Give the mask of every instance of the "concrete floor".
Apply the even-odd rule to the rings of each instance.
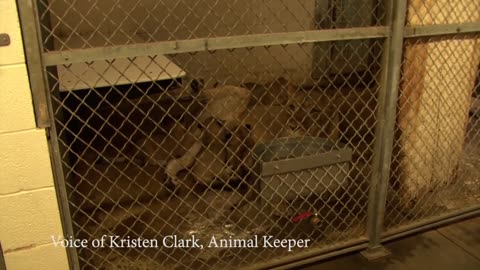
[[[335,258],[312,265],[305,266],[300,269],[307,270],[426,270],[430,269],[441,270],[480,270],[480,217],[471,219],[419,234],[391,242],[385,245],[393,253],[390,257],[374,262],[370,262],[365,259],[358,253],[351,254]]]

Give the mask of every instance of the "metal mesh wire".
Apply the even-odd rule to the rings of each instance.
[[[379,93],[384,39],[354,40],[244,48],[212,51],[205,42],[205,52],[154,55],[70,63],[46,67],[55,128],[68,199],[75,237],[91,241],[106,235],[123,239],[155,239],[159,248],[79,248],[78,252],[81,269],[231,269],[295,256],[313,250],[320,251],[366,239],[367,208],[374,152],[376,116],[379,111]],[[385,223],[388,231],[470,206],[478,205],[480,198],[480,130],[479,35],[471,34],[444,37],[407,39],[405,43]],[[301,1],[208,1],[161,1],[37,0],[36,5],[45,55],[52,56],[51,52],[130,44],[328,29],[357,28],[386,25],[384,1],[367,0]],[[479,22],[480,1],[446,1],[408,1],[407,26]],[[170,234],[184,240],[196,236],[206,246],[213,237],[231,242],[272,235],[280,239],[311,239],[309,249],[261,248],[162,248],[164,237]],[[278,143],[270,160],[259,154],[258,149],[274,142]],[[299,222],[305,214],[313,215]],[[317,165],[311,166],[312,157]]]
[[[478,49],[479,35],[456,35],[451,37],[411,39],[406,42],[398,109],[395,144],[391,175],[391,188],[387,202],[387,229],[393,229],[429,218],[435,218],[450,212],[480,204],[480,150],[479,146],[480,136],[480,122],[475,92],[478,87],[480,51]]]
[[[350,43],[323,44],[338,51],[334,59],[327,57],[313,62],[312,45],[296,45],[264,47],[174,55],[166,59],[196,79],[187,87],[178,74],[169,74],[162,56],[150,56],[139,67],[138,58],[67,65],[49,70],[56,127],[60,145],[73,222],[78,238],[97,239],[104,235],[162,240],[164,236],[174,234],[184,238],[196,235],[205,243],[213,235],[219,238],[248,239],[254,236],[273,235],[278,238],[311,239],[311,247],[319,249],[365,237],[367,198],[371,167],[382,40],[363,40]],[[166,269],[217,268],[258,263],[293,254],[285,249],[169,249],[161,247],[157,249],[86,248],[78,250],[83,269]],[[309,136],[320,137],[332,143],[334,148],[322,151],[328,153],[349,149],[354,153],[348,161],[315,168],[278,174],[279,181],[291,181],[288,191],[274,191],[272,197],[259,198],[258,184],[267,181],[254,166],[253,150],[259,145],[281,137],[304,139]],[[320,217],[316,226],[308,222],[292,223],[291,218],[305,212],[312,212]],[[164,72],[151,74],[145,66],[154,66]],[[189,156],[188,151],[194,158],[189,162],[173,162]],[[313,65],[335,66],[344,73]],[[181,170],[170,171],[172,164],[181,164]],[[359,44],[366,49],[357,51],[352,47]],[[194,152],[198,142],[202,150]],[[136,77],[128,76],[134,68]],[[305,251],[297,248],[293,253]]]
[[[458,0],[454,1],[442,0],[438,1],[426,0],[411,0],[408,4],[408,19],[407,25],[420,25],[443,24],[452,24],[470,22],[479,22],[480,18],[478,15],[480,11],[480,1],[476,0],[474,1]]]
[[[333,1],[289,1],[285,0],[275,1],[268,0],[262,1],[213,1],[209,0],[193,1],[165,1],[137,0],[133,1],[101,0],[80,1],[72,0],[39,0],[38,7],[40,14],[41,28],[45,33],[43,39],[45,50],[70,50],[70,40],[77,40],[80,48],[130,44],[147,42],[254,34],[274,33],[298,31],[381,25],[384,18],[383,1],[369,0],[355,1],[351,0]],[[51,46],[55,42],[55,49]]]

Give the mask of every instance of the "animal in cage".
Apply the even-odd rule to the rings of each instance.
[[[193,161],[194,163],[191,169],[191,173],[197,181],[207,185],[211,184],[216,180],[220,180],[225,183],[234,179],[242,179],[248,170],[248,166],[252,163],[249,153],[252,146],[248,137],[250,132],[247,126],[239,125],[235,126],[230,123],[228,126],[219,126],[219,136],[207,140],[203,139],[203,147]]]
[[[192,177],[201,183],[210,184],[217,180],[227,181],[233,177],[240,178],[250,162],[244,160],[249,153],[248,149],[251,145],[249,137],[250,129],[248,124],[243,124],[240,120],[246,110],[250,96],[247,89],[230,86],[223,86],[215,88],[202,90],[198,98],[204,105],[203,109],[196,113],[191,123],[177,121],[169,131],[163,134],[151,136],[140,143],[148,157],[160,166],[165,167],[166,173],[176,186],[180,183],[178,176],[179,172],[188,169]]]
[[[268,85],[246,84],[250,89],[232,86],[223,86],[201,90],[195,99],[200,101],[202,108],[193,113],[191,121],[176,120],[172,127],[162,134],[153,135],[140,143],[149,159],[164,168],[167,174],[174,184],[178,185],[181,181],[178,177],[179,172],[186,170],[198,182],[208,185],[218,180],[225,183],[232,179],[240,179],[248,173],[248,167],[252,162],[249,153],[254,145],[271,141],[276,138],[309,136],[327,138],[333,141],[340,140],[340,132],[344,136],[348,133],[340,130],[341,124],[346,122],[349,129],[353,122],[360,122],[355,110],[351,110],[351,104],[368,104],[368,100],[356,91],[351,91],[342,96],[336,95],[330,91],[313,88],[307,91],[301,86],[297,86],[280,77],[279,79]],[[368,108],[365,118],[375,119],[371,115],[375,109]],[[367,122],[366,130],[371,132],[373,124]],[[271,92],[277,92],[276,98]]]
[[[170,129],[159,134],[154,134],[138,143],[142,149],[145,155],[145,163],[149,164],[151,163],[156,164],[162,167],[166,165],[168,160],[172,157],[177,158],[183,155],[185,151],[193,145],[196,140],[191,128],[187,127],[184,122],[176,122]]]
[[[204,108],[200,113],[198,117],[200,122],[204,119],[210,117],[227,122],[238,121],[243,117],[251,98],[249,90],[244,88],[228,85],[207,89],[203,89],[197,98],[204,104]]]
[[[222,179],[225,183],[233,176],[239,178],[247,171],[246,167],[251,163],[247,154],[253,145],[281,137],[295,137],[308,135],[329,137],[335,141],[338,137],[338,113],[328,107],[328,99],[326,95],[313,91],[309,93],[296,87],[291,84],[287,84],[287,88],[280,92],[280,98],[284,94],[285,99],[275,101],[269,98],[264,100],[260,104],[252,103],[252,96],[259,95],[253,90],[231,86],[224,86],[201,90],[198,99],[204,103],[204,108],[195,117],[195,121],[199,123],[196,127],[174,127],[162,144],[168,147],[153,151],[169,159],[166,165],[167,174],[178,186],[177,174],[181,171],[190,168],[194,178],[198,181],[205,184],[213,183],[215,179]],[[152,145],[151,139],[147,139],[147,145]],[[179,144],[175,141],[183,137]],[[146,153],[152,153],[151,147]],[[187,132],[182,136],[181,131]]]
[[[221,179],[229,179],[243,161],[242,157],[247,152],[244,148],[243,142],[249,133],[248,128],[244,126],[235,126],[231,124],[227,125],[223,122],[212,117],[208,117],[198,124],[191,127],[186,127],[181,123],[176,123],[168,134],[154,136],[145,140],[143,144],[145,151],[159,166],[164,167],[167,174],[174,184],[178,185],[179,181],[177,176],[180,171],[189,169],[192,176],[200,182],[207,184],[212,183],[216,178]]]

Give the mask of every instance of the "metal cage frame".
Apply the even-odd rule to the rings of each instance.
[[[370,255],[381,252],[382,243],[394,239],[422,230],[480,213],[480,204],[402,226],[393,230],[385,230],[384,225],[389,180],[391,173],[391,166],[400,82],[404,40],[419,38],[442,37],[458,34],[480,34],[480,22],[417,26],[405,24],[407,9],[407,1],[386,0],[386,26],[378,26],[318,30],[265,34],[257,34],[169,41],[161,41],[148,43],[89,48],[64,51],[44,51],[41,38],[39,7],[35,0],[17,0],[20,17],[37,126],[46,129],[60,210],[65,236],[74,235],[71,216],[62,165],[62,158],[56,130],[52,120],[54,114],[51,102],[49,98],[47,70],[57,65],[115,58],[184,53],[293,44],[332,41],[348,41],[362,39],[383,39],[382,71],[378,98],[377,123],[375,135],[373,170],[368,198],[367,237],[318,250],[311,250],[286,258],[255,265],[258,270],[269,267],[287,268],[354,251],[366,249]],[[68,247],[67,252],[71,268],[80,269],[76,250]]]

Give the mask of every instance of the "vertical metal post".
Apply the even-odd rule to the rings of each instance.
[[[42,61],[43,46],[42,41],[44,36],[49,34],[41,31],[39,13],[43,13],[43,7],[39,6],[37,0],[17,0],[17,4],[22,31],[22,37],[24,41],[25,53],[31,90],[34,104],[37,127],[46,129],[46,134],[48,141],[55,186],[56,193],[60,211],[60,215],[62,222],[63,233],[65,237],[74,236],[74,233],[62,165],[62,161],[58,141],[56,135],[54,115],[51,100],[49,94],[49,85],[55,85],[55,83],[48,79]],[[66,248],[70,269],[80,269],[77,251],[74,247]],[[49,41],[48,45],[53,47],[53,41]],[[56,72],[56,67],[51,67],[52,72]],[[45,20],[49,20],[49,16],[45,16]],[[50,25],[49,22],[44,25]]]
[[[33,1],[23,0],[18,0],[17,3],[18,11],[21,24],[22,36],[23,41],[31,91],[32,95],[36,122],[37,127],[42,128],[50,127],[50,121],[48,112],[47,97],[47,92],[42,62],[41,40],[39,37],[39,28],[37,24],[34,5]]]
[[[376,139],[375,143],[372,178],[369,193],[369,198],[367,228],[369,239],[369,247],[361,254],[368,259],[376,259],[390,254],[381,244],[381,235],[383,227],[383,222],[385,214],[386,201],[391,162],[393,146],[397,101],[399,89],[400,73],[402,57],[405,21],[407,10],[407,1],[387,0],[387,22],[391,29],[391,33],[385,42],[382,60],[382,68],[379,95],[379,103],[377,111],[377,117],[378,121],[376,129]]]

